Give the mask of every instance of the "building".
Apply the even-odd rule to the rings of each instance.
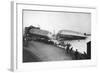
[[[60,30],[57,35],[57,37],[56,35],[57,40],[63,41],[64,43],[65,44],[70,43],[73,48],[73,50],[77,50],[76,49],[81,53],[85,53],[83,52],[87,53],[87,44],[90,40],[91,42],[91,35],[90,34],[82,33],[74,31],[68,30]]]

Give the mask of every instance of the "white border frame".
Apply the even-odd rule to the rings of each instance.
[[[97,60],[95,59],[97,59],[96,54],[96,48],[95,44],[96,44],[94,39],[96,39],[95,35],[96,16],[96,8],[94,7],[81,7],[69,6],[53,5],[46,5],[36,4],[32,4],[32,1],[31,3],[15,2],[10,3],[12,4],[12,17],[11,21],[12,19],[11,25],[12,23],[12,44],[11,55],[12,53],[11,62],[11,70],[16,71],[22,71],[26,70],[30,71],[28,70],[40,69],[59,68],[74,67],[87,66],[91,66],[96,65],[97,61],[96,63]],[[35,63],[23,63],[22,60],[22,11],[23,9],[38,10],[46,10],[61,11],[79,12],[82,12],[91,13],[91,27],[92,31],[91,29],[93,35],[91,37],[92,44],[91,48],[92,46],[91,51],[91,60],[77,60],[65,61],[49,62],[45,62],[39,63],[41,62],[37,63],[39,62]]]

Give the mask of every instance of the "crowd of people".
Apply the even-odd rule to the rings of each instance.
[[[79,52],[77,48],[75,51],[70,43],[65,44],[64,43],[60,44],[57,44],[56,46],[61,48],[65,50],[67,55],[68,54],[73,58],[71,59],[75,60],[88,59],[88,56],[86,52],[82,53]]]

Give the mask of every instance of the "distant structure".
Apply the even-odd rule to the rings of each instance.
[[[76,32],[77,31],[65,30],[60,30],[57,35],[57,37],[56,35],[57,39],[68,40],[73,40],[84,39],[88,36],[84,35],[84,33]]]
[[[40,39],[41,38],[48,39],[52,37],[52,33],[46,30],[39,29],[41,28],[39,27],[35,27],[31,25],[32,26],[26,27],[25,28],[25,35],[23,35],[30,38],[28,39]]]
[[[66,44],[69,43],[73,46],[73,50],[79,49],[77,50],[82,53],[86,52],[87,54],[87,50],[89,53],[89,48],[88,50],[87,45],[88,47],[90,46],[86,44],[91,41],[91,34],[82,33],[74,31],[68,30],[60,30],[57,34],[56,36],[57,40],[62,41]]]

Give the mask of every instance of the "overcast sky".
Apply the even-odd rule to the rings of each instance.
[[[89,33],[90,35],[91,31],[91,14],[87,13],[80,13],[66,12],[53,12],[39,11],[23,11],[23,25],[24,27],[32,25],[35,26],[40,26],[41,29],[47,30],[53,33],[55,29],[55,33],[56,33],[60,30],[71,30],[80,32],[85,33]]]

